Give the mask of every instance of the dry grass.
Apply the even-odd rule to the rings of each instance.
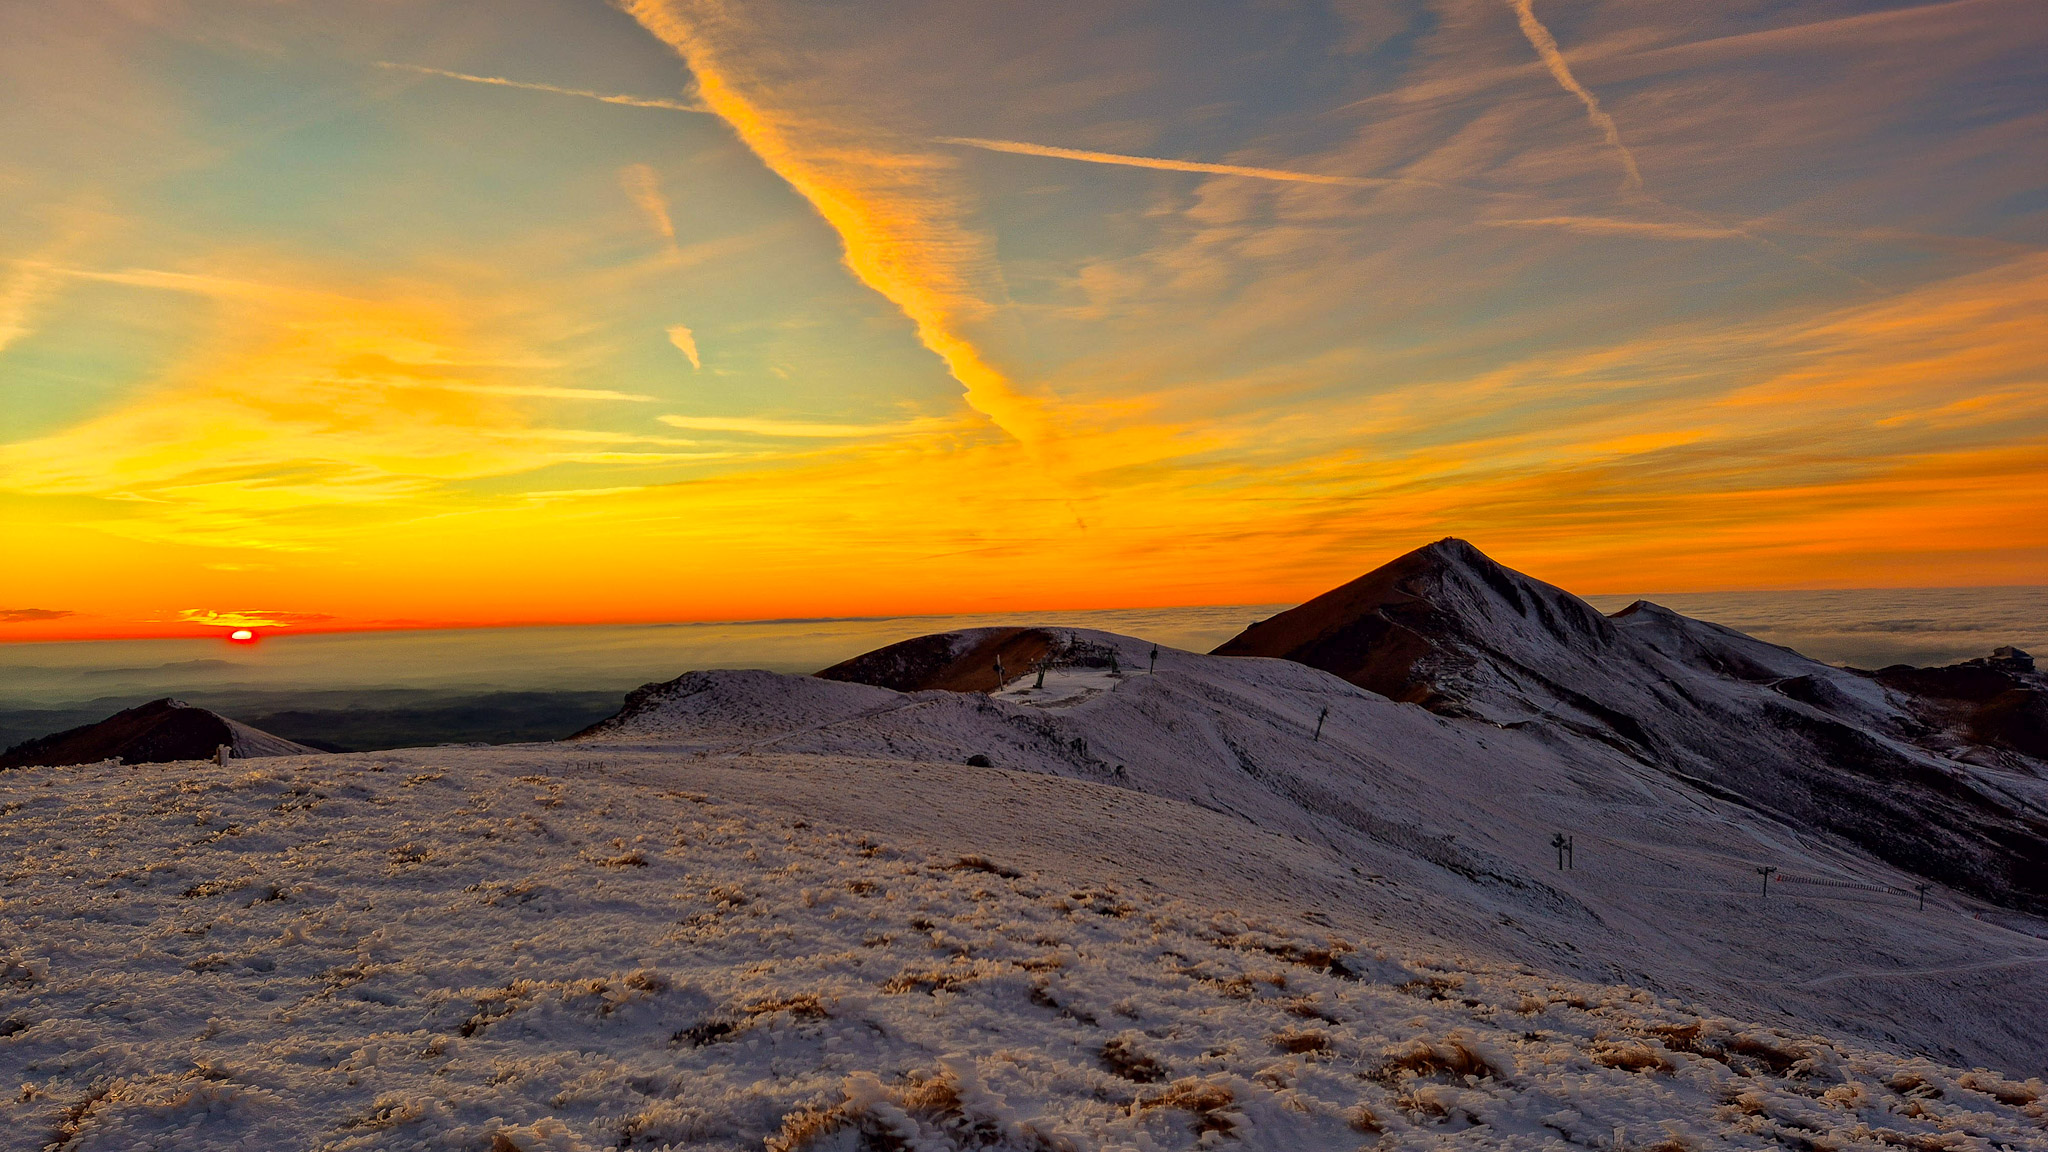
[[[1422,977],[1396,986],[1397,990],[1429,1000],[1444,1000],[1449,998],[1449,993],[1460,990],[1464,987],[1465,980],[1462,975]]]
[[[743,1010],[750,1018],[780,1012],[787,1012],[795,1019],[828,1019],[830,1014],[821,999],[813,994],[800,994],[793,996],[762,999],[743,1006]]]
[[[1604,1067],[1620,1069],[1640,1073],[1670,1073],[1675,1071],[1675,1066],[1669,1058],[1652,1046],[1640,1042],[1604,1040],[1595,1042],[1590,1048],[1589,1057],[1594,1063]]]
[[[946,1147],[994,1152],[1077,1152],[1069,1144],[1044,1135],[1027,1125],[1009,1128],[993,1118],[970,1113],[961,1095],[958,1082],[947,1072],[881,1091],[880,1095],[924,1130],[938,1132]],[[848,1100],[830,1109],[806,1108],[784,1115],[779,1131],[765,1140],[765,1152],[804,1152],[823,1138],[848,1128],[859,1132],[861,1152],[909,1152],[931,1146],[931,1142],[906,1136],[896,1125],[874,1115],[866,1106],[856,1103],[850,1091]]]
[[[1286,974],[1278,972],[1250,972],[1225,979],[1195,975],[1195,979],[1212,988],[1227,999],[1250,1000],[1257,994],[1257,985],[1264,984],[1276,990],[1285,989],[1287,982]]]
[[[1105,1068],[1113,1074],[1135,1083],[1157,1083],[1167,1079],[1168,1069],[1157,1059],[1139,1052],[1128,1038],[1116,1037],[1105,1042],[1099,1055]]]
[[[2042,1098],[2044,1093],[2041,1081],[2034,1079],[2021,1083],[2016,1083],[1994,1073],[1980,1070],[1966,1073],[1957,1078],[1957,1082],[1961,1087],[1990,1096],[2007,1106],[2020,1107],[2031,1104]]]
[[[942,991],[951,991],[976,982],[981,976],[971,968],[955,967],[944,969],[905,969],[881,985],[881,991],[890,994],[917,992],[932,994]]]
[[[1377,1135],[1385,1132],[1384,1123],[1374,1112],[1361,1103],[1344,1113],[1347,1124],[1353,1131],[1368,1135]]]
[[[1285,1009],[1289,1014],[1305,1019],[1311,1019],[1331,1024],[1339,1023],[1338,1019],[1322,1007],[1317,997],[1313,995],[1306,995],[1285,1003]]]
[[[1269,1036],[1269,1041],[1278,1051],[1301,1055],[1333,1052],[1333,1047],[1327,1034],[1316,1030],[1290,1030]]]
[[[1456,1033],[1440,1041],[1416,1040],[1388,1050],[1381,1064],[1364,1076],[1383,1083],[1390,1083],[1404,1075],[1420,1077],[1446,1075],[1455,1077],[1504,1078],[1502,1071],[1477,1050],[1476,1041]]]
[[[1899,1094],[1912,1097],[1941,1098],[1942,1094],[1941,1089],[1917,1073],[1909,1070],[1902,1070],[1885,1082],[1887,1087]]]
[[[1188,1112],[1193,1119],[1195,1134],[1219,1133],[1226,1137],[1234,1136],[1242,1117],[1228,1110],[1235,1102],[1234,1094],[1227,1087],[1196,1078],[1184,1078],[1173,1082],[1164,1092],[1137,1101],[1134,1108],[1139,1111],[1157,1108],[1172,1108]]]
[[[947,866],[952,870],[960,870],[984,872],[1008,879],[1022,878],[1023,873],[1016,869],[996,864],[984,856],[976,854],[961,856],[954,864]]]
[[[1681,1025],[1663,1025],[1650,1028],[1651,1035],[1667,1049],[1706,1057],[1740,1070],[1760,1067],[1775,1075],[1782,1075],[1795,1070],[1795,1066],[1818,1055],[1809,1047],[1756,1033],[1730,1033],[1724,1026],[1704,1021],[1696,1021]]]

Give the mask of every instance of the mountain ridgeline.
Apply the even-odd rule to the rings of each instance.
[[[1832,667],[1735,631],[1640,601],[1608,617],[1574,595],[1499,565],[1463,540],[1446,539],[1411,552],[1358,579],[1253,626],[1215,650],[1218,656],[1282,658],[1321,669],[1388,698],[1507,728],[1551,728],[1593,738],[1723,799],[1738,802],[1799,828],[1838,835],[1892,864],[2012,907],[2048,911],[2048,808],[2043,805],[2044,758],[2048,758],[2048,685],[2026,653],[2011,649],[1948,668],[1865,671]]]

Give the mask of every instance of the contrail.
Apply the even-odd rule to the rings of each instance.
[[[1014,141],[966,137],[936,137],[932,142],[1007,153],[1149,169],[1238,176],[1273,181],[1365,188],[1408,186],[1476,191],[1452,184],[1410,177],[1368,177],[1325,174],[1273,168],[1179,160],[1076,149]],[[627,96],[495,77],[482,76],[404,63],[376,62],[379,67],[490,85],[580,97],[612,104],[713,115],[708,107],[674,101]]]
[[[1552,228],[1592,235],[1636,235],[1686,240],[1731,239],[1754,239],[1749,233],[1739,228],[1710,223],[1684,224],[1652,221],[1572,216],[1553,216],[1536,218],[1510,218],[1483,220],[1480,224],[1486,227]]]
[[[1523,33],[1558,83],[1582,102],[1590,120],[1620,157],[1626,173],[1624,187],[1629,190],[1641,189],[1643,183],[1635,158],[1622,142],[1615,122],[1601,107],[1597,98],[1574,78],[1554,38],[1534,14],[1531,0],[1506,0],[1516,12]]]
[[[1229,175],[1276,181],[1354,187],[1382,187],[1400,185],[1417,185],[1440,189],[1453,186],[1431,181],[1408,178],[1382,178],[1336,175],[1260,167],[1177,160],[1093,151],[994,139],[957,137],[938,137],[935,142],[1007,153],[1149,169]]]
[[[378,61],[375,66],[387,69],[405,71],[475,83],[580,97],[617,105],[709,114],[708,109],[698,105],[676,101],[605,93],[495,77],[475,75],[412,64]]]

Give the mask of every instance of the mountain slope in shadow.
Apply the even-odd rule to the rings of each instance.
[[[314,753],[313,749],[172,698],[164,698],[118,712],[104,720],[17,744],[0,756],[0,769],[28,766],[55,766],[94,763],[112,759],[128,763],[153,763],[214,758],[217,748],[226,745],[234,759]]]
[[[1286,659],[1327,671],[1363,688],[1447,716],[1479,720],[1505,728],[1550,727],[1596,739],[1652,767],[1805,828],[1841,836],[1883,860],[2012,908],[2048,912],[2048,766],[2040,760],[2048,687],[2023,652],[1949,669],[1845,670],[1642,600],[1608,617],[1574,595],[1500,565],[1463,540],[1446,538],[1248,629],[1215,650],[1216,655]]]

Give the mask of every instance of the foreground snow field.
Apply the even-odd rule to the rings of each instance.
[[[0,1071],[13,1086],[0,1145],[26,1149],[813,1149],[1272,1149],[1470,1147],[2048,1149],[2048,1106],[2041,1083],[1717,1017],[1637,987],[1587,983],[1426,943],[1422,916],[1363,940],[1348,894],[1385,889],[1333,850],[1170,799],[1052,775],[851,758],[607,747],[601,744],[19,770],[0,777]]]

